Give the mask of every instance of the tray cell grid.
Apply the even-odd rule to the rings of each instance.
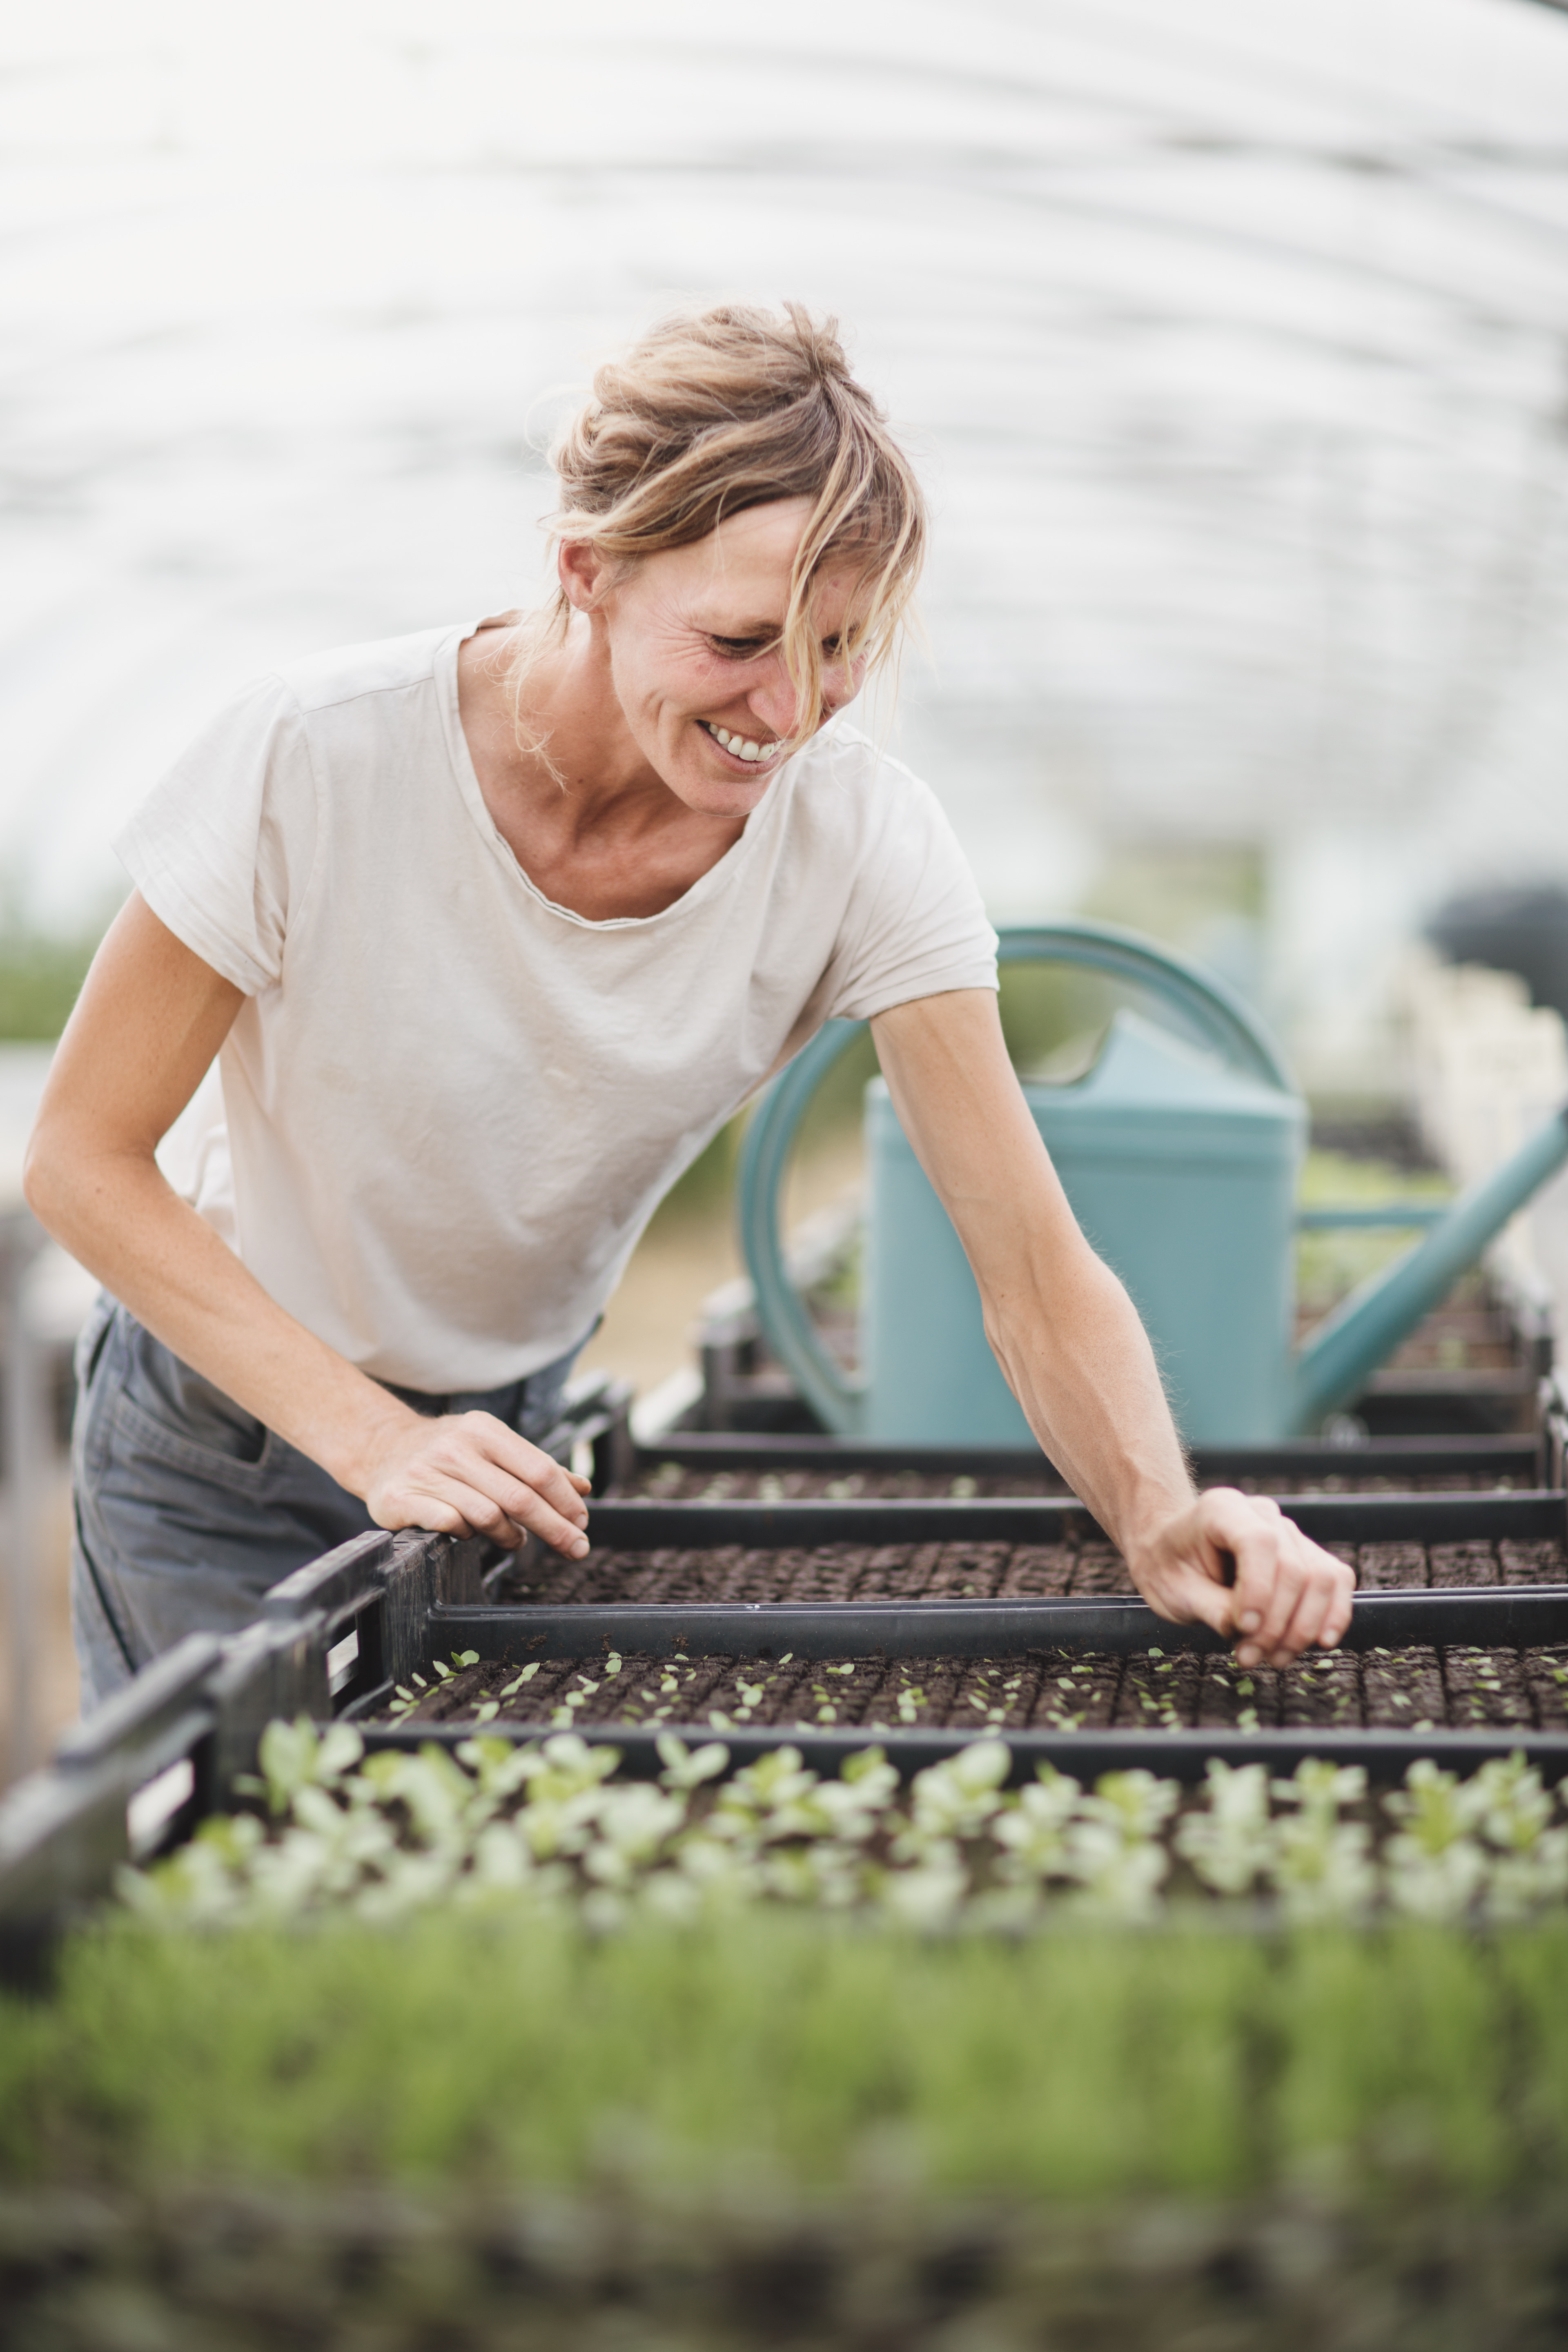
[[[734,1545],[706,1549],[595,1551],[580,1565],[550,1560],[523,1571],[502,1571],[496,1597],[518,1605],[786,1601],[815,1605],[884,1600],[1079,1597],[1131,1593],[1133,1587],[1121,1557],[1104,1541],[1066,1540],[1048,1544],[991,1542],[865,1545],[826,1544],[809,1549],[763,1549]],[[1568,1582],[1568,1555],[1560,1541],[1504,1538],[1443,1545],[1390,1542],[1329,1546],[1353,1568],[1361,1590],[1443,1589]]]
[[[1006,1658],[899,1657],[740,1659],[691,1653],[542,1659],[521,1670],[514,1661],[483,1660],[426,1687],[402,1722],[480,1728],[487,1720],[556,1730],[585,1724],[700,1730],[705,1736],[740,1727],[887,1731],[905,1727],[964,1731],[1232,1730],[1568,1730],[1568,1649],[1412,1648],[1312,1654],[1291,1669],[1243,1671],[1225,1654],[1142,1652],[1124,1657],[1045,1649]]]

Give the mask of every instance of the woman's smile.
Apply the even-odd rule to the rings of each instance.
[[[781,741],[758,740],[710,720],[700,720],[698,724],[726,757],[741,767],[756,767],[768,764],[779,756],[785,747]]]

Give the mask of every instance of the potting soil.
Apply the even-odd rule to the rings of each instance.
[[[596,1549],[578,1564],[552,1556],[502,1572],[493,1586],[498,1599],[509,1603],[581,1604],[784,1601],[811,1605],[915,1599],[1076,1597],[1133,1592],[1123,1559],[1101,1538],[1044,1544],[983,1542],[869,1545],[831,1544],[810,1549],[768,1549],[731,1546],[644,1550]],[[1443,1545],[1396,1542],[1329,1547],[1355,1569],[1358,1586],[1369,1590],[1558,1583],[1568,1580],[1568,1553],[1559,1541],[1506,1539]]]

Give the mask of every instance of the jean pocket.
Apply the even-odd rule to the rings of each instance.
[[[100,1289],[77,1339],[73,1351],[73,1372],[79,1394],[89,1388],[96,1374],[101,1355],[118,1311],[118,1302],[105,1291]]]
[[[195,1439],[147,1409],[123,1389],[112,1404],[113,1429],[130,1457],[152,1457],[191,1476],[216,1485],[235,1495],[259,1496],[272,1478],[277,1443],[273,1433],[247,1416],[235,1429],[236,1447],[248,1442],[251,1432],[261,1432],[260,1452],[251,1456]]]
[[[76,1386],[71,1438],[73,1478],[79,1489],[94,1487],[107,1467],[110,1449],[112,1404],[118,1387],[118,1350],[114,1340],[121,1311],[107,1293],[100,1293],[78,1339],[73,1359]]]

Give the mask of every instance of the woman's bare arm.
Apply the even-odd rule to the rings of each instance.
[[[180,941],[133,893],[103,941],[58,1050],[29,1147],[25,1175],[26,1196],[42,1223],[174,1352],[363,1500],[378,1525],[486,1535],[511,1546],[529,1529],[574,1557],[587,1550],[582,1482],[491,1415],[474,1413],[435,1420],[421,1416],[349,1363],[276,1305],[210,1226],[172,1190],[154,1161],[156,1148],[201,1081],[245,1001],[241,992]]]
[[[1078,1226],[1012,1069],[992,992],[963,990],[909,1003],[878,1016],[871,1026],[900,1123],[957,1228],[980,1289],[987,1338],[1043,1448],[1118,1543],[1141,1590],[1158,1612],[1177,1622],[1200,1619],[1240,1639],[1240,1663],[1285,1663],[1312,1643],[1331,1647],[1349,1624],[1352,1580],[1347,1568],[1304,1537],[1270,1502],[1224,1488],[1195,1496],[1146,1335],[1121,1283],[1089,1246]],[[1229,1555],[1237,1563],[1234,1591],[1224,1585]]]

